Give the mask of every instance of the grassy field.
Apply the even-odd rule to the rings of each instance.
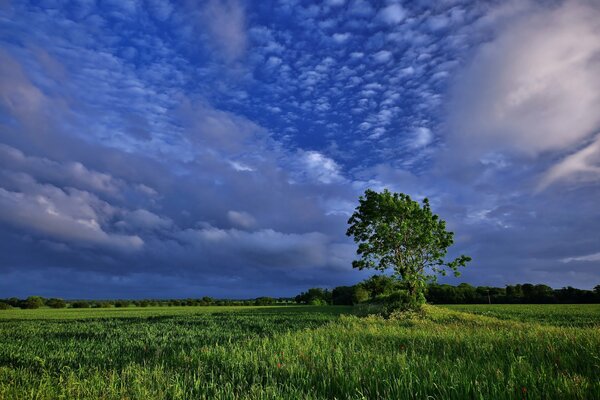
[[[201,307],[58,310],[0,310],[0,399],[370,399],[534,399],[591,399],[600,397],[600,313],[598,305],[536,306],[465,306],[429,307],[425,317],[389,321],[374,317],[360,318],[350,315],[352,307]]]
[[[505,320],[515,320],[525,322],[534,322],[542,324],[555,326],[588,327],[600,327],[600,304],[561,304],[557,305],[537,304],[513,304],[511,305],[450,305],[444,306],[454,310],[489,316]]]

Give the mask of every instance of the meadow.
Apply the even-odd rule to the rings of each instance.
[[[352,307],[337,306],[129,308],[122,309],[0,310],[0,399],[531,399],[600,399],[600,305],[504,305],[492,306],[470,305],[465,306],[428,306],[424,316],[411,315],[395,320],[354,316]]]

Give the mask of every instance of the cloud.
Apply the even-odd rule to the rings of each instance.
[[[88,192],[72,189],[62,190],[54,186],[40,184],[34,181],[29,175],[18,174],[13,176],[13,180],[19,190],[13,191],[0,187],[0,220],[5,224],[11,225],[26,232],[31,232],[51,240],[84,247],[97,246],[110,250],[130,252],[140,250],[145,243],[138,235],[124,235],[107,231],[103,227],[116,212],[114,208]]]
[[[324,184],[340,183],[344,181],[340,166],[332,159],[316,151],[299,151],[297,160],[291,164],[294,169],[295,170],[291,173],[295,180],[313,182]]]
[[[567,263],[573,262],[576,261],[591,262],[595,262],[600,261],[600,252],[596,253],[582,256],[572,257],[568,257],[563,259],[562,262]]]
[[[184,99],[181,109],[181,114],[184,118],[187,137],[194,143],[196,143],[205,150],[211,149],[228,153],[234,153],[247,148],[248,143],[254,143],[255,139],[259,139],[260,135],[264,136],[264,130],[258,125],[244,117],[228,112],[217,109],[203,101],[194,102]]]
[[[347,41],[351,36],[351,34],[347,32],[343,33],[335,33],[332,37],[335,42],[339,43],[343,43]]]
[[[241,3],[236,0],[228,0],[224,1],[212,0],[203,8],[202,15],[202,24],[208,27],[216,49],[230,62],[240,59],[245,53],[247,45],[246,18],[244,9]]]
[[[468,149],[467,155],[477,158],[493,149],[531,157],[552,151],[567,151],[581,145],[600,127],[600,68],[600,9],[583,1],[570,1],[556,7],[545,8],[535,6],[505,24],[501,24],[496,38],[480,47],[471,61],[455,83],[451,100],[449,124],[455,146]]]
[[[401,22],[405,19],[407,13],[405,9],[401,5],[397,4],[391,4],[381,9],[377,14],[377,18],[381,20],[387,24],[397,24]]]
[[[373,59],[378,63],[386,63],[391,60],[393,55],[390,51],[386,50],[382,50],[372,55]]]
[[[127,211],[123,212],[123,219],[115,224],[117,227],[124,228],[132,232],[149,231],[155,230],[158,231],[170,230],[173,226],[173,221],[168,218],[162,217],[144,209],[139,209],[132,211]]]
[[[538,191],[546,188],[556,182],[564,181],[575,182],[594,182],[600,180],[600,134],[593,142],[582,149],[574,153],[569,155],[549,169],[542,177],[538,185]]]
[[[231,210],[227,212],[227,216],[230,222],[235,226],[248,229],[253,227],[256,223],[256,219],[250,214],[246,212]]]
[[[411,142],[411,146],[415,148],[422,148],[428,146],[433,140],[433,134],[429,128],[423,127],[419,127],[414,130],[414,136]]]
[[[79,162],[70,162],[60,163],[44,158],[27,156],[18,149],[0,143],[0,164],[6,169],[22,171],[36,176],[52,182],[59,182],[64,185],[117,196],[124,185],[122,181],[107,174],[96,171],[90,170]]]

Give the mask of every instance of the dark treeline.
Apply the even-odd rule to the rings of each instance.
[[[594,290],[585,290],[569,287],[555,289],[543,284],[527,284],[508,285],[504,288],[487,286],[479,286],[475,287],[466,283],[455,286],[444,284],[431,284],[427,286],[426,297],[427,301],[432,304],[527,304],[550,303],[600,303],[600,285],[595,286]],[[383,275],[375,275],[353,286],[340,286],[331,290],[319,288],[312,288],[295,297],[296,303],[318,305],[323,304],[346,305],[356,304],[385,297],[405,290],[402,283],[390,277]]]
[[[0,299],[0,310],[13,308],[30,309],[35,309],[43,307],[58,308],[108,308],[164,306],[229,306],[278,305],[293,304],[293,298],[283,298],[261,297],[254,299],[243,300],[215,299],[207,296],[200,298],[177,299],[161,300],[152,299],[134,300],[65,300],[58,298],[45,298],[38,296],[31,296],[25,299],[14,298],[4,299]]]
[[[403,283],[384,275],[375,275],[353,286],[339,286],[332,289],[312,288],[292,298],[282,298],[262,297],[246,300],[215,299],[210,297],[163,300],[150,299],[138,300],[65,300],[57,298],[45,298],[38,296],[31,296],[25,299],[12,298],[0,300],[0,310],[13,308],[34,309],[42,307],[59,308],[88,308],[174,306],[219,306],[286,305],[292,303],[314,305],[351,305],[385,298],[405,290]],[[525,284],[509,285],[503,288],[487,286],[473,286],[465,283],[455,286],[444,284],[431,284],[427,287],[426,296],[427,301],[432,304],[509,304],[574,303],[600,303],[600,284],[592,290],[584,290],[571,287],[555,289],[543,284]]]

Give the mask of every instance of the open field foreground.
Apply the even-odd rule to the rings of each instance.
[[[0,399],[348,399],[517,399],[528,398],[567,399],[600,399],[600,305],[535,305],[530,306],[480,306],[428,307],[426,317],[386,320],[376,317],[359,318],[351,315],[352,307],[193,307],[180,308],[52,310],[0,310]]]

